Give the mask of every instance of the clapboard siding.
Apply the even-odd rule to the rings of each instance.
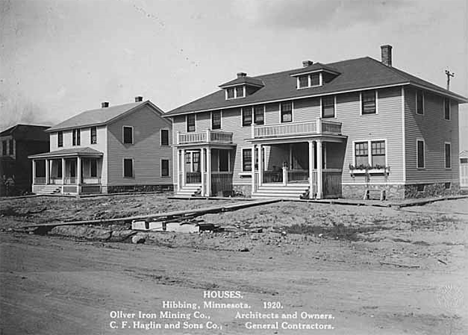
[[[303,99],[294,101],[293,108],[293,122],[298,122],[298,123],[314,121],[320,116],[320,98],[313,98],[311,99]]]
[[[146,106],[108,125],[108,173],[109,175],[108,186],[123,185],[143,185],[166,184],[172,184],[172,176],[168,177],[161,177],[161,159],[169,159],[170,163],[170,172],[172,169],[172,151],[171,146],[161,146],[160,139],[160,129],[168,129],[171,131],[172,126],[169,121],[154,113],[150,107]],[[134,178],[123,178],[123,162],[124,158],[130,158],[134,160]],[[123,144],[123,126],[133,126],[134,144]]]
[[[405,88],[405,118],[406,158],[406,178],[408,183],[420,182],[421,183],[441,181],[459,181],[459,170],[458,157],[459,149],[458,138],[459,132],[458,107],[458,103],[451,101],[451,120],[444,120],[444,108],[443,97],[426,91],[424,93],[424,115],[420,115],[416,113],[416,90],[412,88]],[[417,139],[424,139],[425,143],[425,169],[417,169],[417,156],[416,143]],[[444,146],[445,142],[451,142],[451,169],[445,169],[445,159]]]

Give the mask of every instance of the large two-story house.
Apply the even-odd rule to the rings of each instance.
[[[86,111],[47,129],[50,136],[50,152],[32,155],[33,192],[41,194],[59,193],[64,194],[109,193],[128,191],[148,191],[173,188],[172,172],[171,125],[170,120],[163,118],[163,112],[150,101],[143,101],[142,97],[136,97],[134,103],[112,106],[107,102],[103,102],[100,109]]]
[[[220,90],[175,109],[164,115],[173,119],[174,149],[174,173],[177,193],[181,195],[215,195],[233,193],[256,197],[322,198],[327,197],[363,197],[371,190],[384,191],[387,198],[403,198],[454,192],[459,188],[458,147],[458,105],[467,102],[466,98],[402,71],[392,66],[392,46],[381,46],[381,61],[367,57],[326,64],[304,61],[302,67],[282,72],[252,77],[240,72],[236,78],[219,86]]]

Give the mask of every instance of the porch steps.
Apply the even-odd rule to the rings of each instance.
[[[301,195],[308,191],[309,187],[305,185],[290,185],[284,186],[280,184],[264,184],[257,189],[257,191],[252,194],[252,198],[256,199],[275,198],[295,199],[299,199]]]
[[[61,189],[60,186],[54,185],[45,185],[44,187],[39,190],[36,191],[36,194],[41,195],[48,195],[59,194],[61,193]]]
[[[188,197],[192,197],[196,195],[201,191],[201,185],[199,184],[186,184],[182,189],[177,191],[176,194],[177,196]]]

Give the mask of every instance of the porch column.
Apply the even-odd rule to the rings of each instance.
[[[207,196],[211,196],[211,148],[207,148],[207,178],[206,189],[207,187],[206,194]]]
[[[177,190],[179,191],[181,189],[180,180],[180,151],[181,153],[180,149],[177,149],[176,152],[176,172]]]
[[[50,163],[49,159],[46,159],[45,162],[45,183],[46,185],[50,183],[50,166],[49,161]]]
[[[77,159],[77,172],[76,170],[77,176],[76,181],[77,185],[80,185],[81,183],[81,157],[78,156]]]
[[[253,145],[251,150],[252,150],[252,170],[252,176],[251,180],[252,184],[252,191],[250,192],[254,193],[256,190],[255,176],[256,176],[255,162],[256,150],[256,145]]]
[[[65,183],[66,165],[65,167],[66,162],[65,158],[63,158],[61,159],[62,163],[62,185],[66,184]]]
[[[258,186],[262,186],[263,182],[263,173],[264,169],[263,164],[263,145],[260,144],[258,147],[258,162],[259,160],[258,169],[259,173],[258,174]]]
[[[310,190],[309,194],[309,198],[312,199],[314,194],[314,190],[313,187],[314,183],[313,178],[314,160],[314,156],[313,141],[311,140],[308,141],[309,147],[309,186]]]
[[[185,172],[185,149],[182,149],[181,152],[181,164],[180,169],[182,177],[181,180],[181,188],[185,186],[186,177]]]
[[[323,195],[323,183],[322,166],[323,162],[322,157],[322,140],[317,140],[317,191],[317,199],[321,199]]]
[[[32,183],[33,185],[36,184],[36,161],[34,158],[32,161]]]
[[[201,163],[201,184],[202,182],[201,189],[201,195],[204,196],[205,196],[205,190],[206,192],[205,185],[205,176],[206,178],[205,169],[206,169],[205,164],[205,149],[203,148],[201,148],[200,161],[201,159],[200,165]]]

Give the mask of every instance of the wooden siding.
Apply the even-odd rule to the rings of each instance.
[[[443,97],[426,91],[424,93],[424,115],[416,114],[416,90],[411,88],[405,88],[405,128],[406,150],[406,177],[407,183],[423,183],[451,181],[459,182],[459,164],[458,160],[459,154],[459,132],[458,103],[452,101],[451,106],[451,120],[445,120],[444,115],[444,108]],[[425,145],[425,169],[417,169],[417,160],[416,143],[417,139],[424,139]],[[451,142],[451,169],[445,169],[445,159],[444,146],[445,142]]]
[[[172,171],[172,151],[171,146],[161,146],[160,139],[160,129],[171,129],[170,121],[163,118],[157,115],[147,106],[146,106],[108,125],[108,173],[109,175],[108,186],[125,185],[142,185],[173,184],[173,173],[168,177],[161,177],[161,159],[169,159],[169,171]],[[134,163],[133,168],[134,178],[129,178],[123,177],[123,162],[124,158],[133,159]],[[133,144],[123,144],[123,126],[129,126],[133,127]]]

